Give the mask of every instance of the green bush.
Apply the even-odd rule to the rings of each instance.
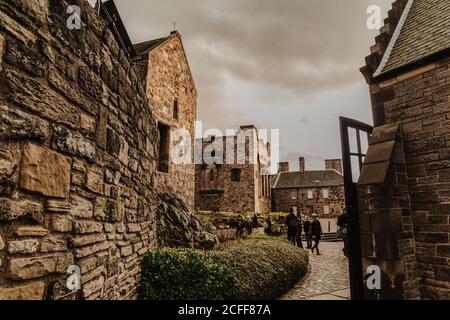
[[[217,259],[225,264],[231,269],[235,276],[236,282],[233,299],[240,300],[264,300],[275,299],[290,290],[299,279],[307,273],[309,263],[307,251],[299,249],[287,243],[273,238],[261,240],[248,240],[240,245],[235,245],[225,250],[212,253]]]
[[[139,299],[158,300],[252,300],[274,299],[287,292],[308,270],[308,255],[306,251],[296,248],[285,242],[274,238],[265,237],[260,239],[252,239],[238,242],[220,251],[214,251],[206,252],[188,249],[168,249],[154,250],[145,256],[142,263],[142,280],[139,290]]]
[[[162,249],[152,251],[147,254],[142,261],[142,278],[139,290],[139,298],[145,300],[221,300],[232,298],[235,281],[234,275],[223,263],[217,262],[210,255],[198,250],[184,249]]]

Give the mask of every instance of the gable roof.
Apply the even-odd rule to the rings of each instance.
[[[150,52],[158,48],[168,41],[176,37],[178,38],[181,44],[182,51],[189,70],[189,74],[191,79],[192,84],[194,88],[195,92],[197,92],[196,85],[193,76],[192,72],[186,52],[184,46],[181,35],[178,31],[172,31],[169,36],[148,41],[139,43],[133,45],[139,57],[136,61],[139,60],[145,64],[149,60]],[[145,73],[144,77],[145,79],[148,71],[145,65]]]
[[[170,38],[172,36],[167,36],[169,37],[165,37],[148,41],[136,44],[134,44],[134,47],[138,55],[141,55],[147,53],[151,51]]]
[[[417,62],[445,50],[450,48],[450,1],[446,0],[409,0],[404,10],[401,18],[391,39],[387,49],[379,66],[373,76],[376,77]]]
[[[281,189],[304,188],[327,187],[341,186],[344,184],[343,180],[343,176],[334,170],[321,170],[317,171],[306,171],[305,173],[295,172],[282,172],[275,176],[273,185],[273,189]]]

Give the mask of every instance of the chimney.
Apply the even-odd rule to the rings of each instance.
[[[304,157],[300,157],[299,160],[299,172],[302,174],[306,173],[305,172],[305,159]]]
[[[289,162],[282,162],[278,163],[278,173],[285,172],[289,172]]]
[[[342,175],[343,173],[342,164],[342,160],[340,159],[328,159],[330,160],[325,160],[325,169],[328,170],[334,170],[338,172]]]

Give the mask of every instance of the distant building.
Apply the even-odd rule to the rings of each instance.
[[[194,207],[194,194],[195,190],[194,179],[195,172],[193,155],[194,156],[195,123],[197,111],[197,92],[183,45],[180,33],[175,31],[166,37],[137,44],[134,47],[140,58],[134,62],[142,82],[146,83],[146,89],[151,109],[157,120],[160,139],[158,150],[157,176],[156,187],[159,192],[167,192],[175,195],[184,201],[191,211]],[[172,158],[173,149],[182,141],[173,142],[172,135],[176,129],[186,129],[190,136],[191,154],[186,157],[190,159],[191,164],[175,164]]]
[[[305,158],[299,158],[299,170],[294,172],[289,172],[289,162],[283,162],[279,164],[279,170],[278,174],[272,177],[272,211],[277,212],[288,212],[292,207],[296,212],[300,211],[309,216],[316,212],[320,217],[333,218],[338,216],[344,211],[344,186],[342,174],[342,164],[341,160],[325,160],[326,169],[317,171],[305,171]]]
[[[238,162],[238,136],[230,137],[218,137],[207,140],[200,140],[202,154],[210,152],[212,158],[222,159],[217,163],[207,164],[204,160],[202,164],[196,164],[196,191],[195,206],[196,210],[201,211],[244,213],[269,213],[271,204],[270,179],[269,170],[267,174],[263,174],[262,169],[270,167],[268,159],[270,152],[270,144],[265,144],[259,139],[257,129],[253,126],[243,126],[238,133],[246,135],[245,152],[245,160],[240,165]],[[233,142],[233,149],[234,159],[233,164],[226,160],[228,142]],[[223,146],[223,150],[208,150],[214,141]]]

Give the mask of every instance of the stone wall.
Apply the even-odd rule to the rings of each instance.
[[[307,215],[312,215],[312,213],[316,213],[322,218],[332,218],[337,217],[343,213],[345,205],[344,188],[343,186],[330,186],[332,187],[314,188],[280,189],[272,189],[272,211],[277,212],[288,212],[293,207],[297,207],[299,211],[300,211]],[[323,191],[324,189],[328,190],[329,195],[327,199],[323,197]],[[313,199],[308,199],[308,191],[313,191]],[[329,206],[329,214],[325,214],[325,206]],[[296,197],[293,196],[294,193]]]
[[[403,147],[406,167],[408,191],[411,203],[412,228],[411,233],[412,239],[415,249],[415,257],[416,271],[420,281],[420,294],[423,299],[450,299],[450,291],[449,283],[450,277],[450,246],[449,242],[450,230],[449,212],[450,166],[450,85],[450,58],[436,63],[429,64],[403,74],[399,74],[382,82],[369,81],[372,98],[372,107],[379,126],[400,122],[403,139]],[[402,230],[409,227],[408,216],[404,216]]]
[[[188,62],[183,46],[181,36],[178,32],[175,32],[159,45],[148,53],[143,61],[148,61],[147,72],[147,94],[157,121],[169,126],[171,133],[178,129],[186,129],[190,136],[191,152],[189,156],[191,163],[187,164],[177,164],[172,161],[169,162],[169,173],[158,172],[156,184],[158,192],[168,192],[175,195],[184,201],[190,210],[194,210],[194,198],[195,188],[194,177],[195,173],[194,158],[195,124],[197,112],[197,93]],[[171,141],[170,149],[176,148],[179,141]],[[178,104],[178,115],[174,114],[174,103]]]
[[[138,76],[105,24],[96,14],[87,1],[70,1],[81,6],[82,30],[69,30],[66,25],[68,2],[60,0],[18,0],[0,2],[0,177],[0,298],[39,299],[127,299],[135,297],[135,290],[139,280],[139,261],[143,254],[155,244],[155,226],[156,198],[154,186],[156,166],[157,125],[150,112],[145,90],[138,81]],[[82,291],[70,293],[65,290],[66,270],[71,264],[81,267]]]

